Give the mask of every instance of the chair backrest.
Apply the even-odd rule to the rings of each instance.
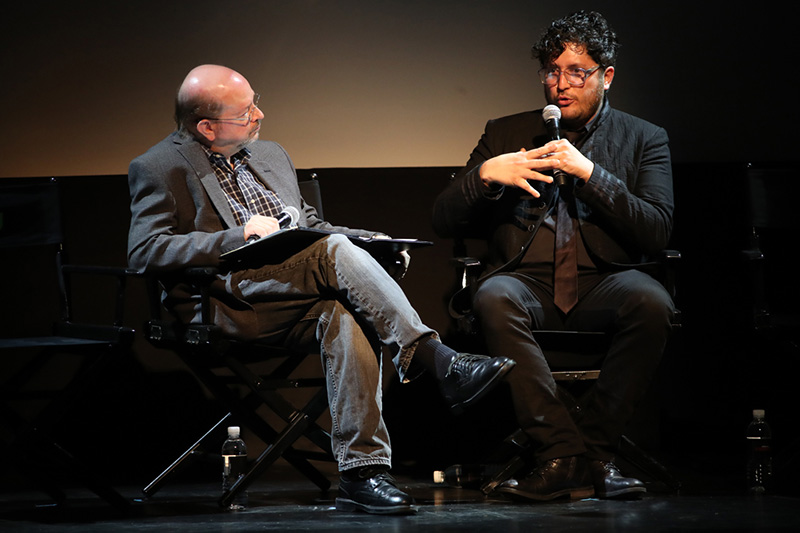
[[[66,264],[61,194],[58,180],[53,178],[0,179],[0,248],[3,252],[0,274],[3,286],[3,304],[6,309],[35,308],[34,321],[26,312],[8,313],[0,324],[3,336],[7,333],[17,336],[45,335],[103,341],[122,344],[132,342],[133,330],[123,326],[125,287],[128,271],[124,268]],[[83,292],[92,291],[91,305],[101,302],[112,308],[101,309],[102,319],[95,317],[94,309],[81,312],[84,322],[74,322],[72,292],[81,293],[72,281],[77,275],[84,279]]]
[[[27,178],[29,179],[0,180],[0,249],[4,249],[23,246],[37,246],[62,243],[63,237],[61,223],[60,206],[56,181],[52,179]]]
[[[315,171],[307,170],[297,170],[299,188],[303,197],[306,202],[314,207],[317,211],[319,218],[324,219],[321,191],[318,176]]]
[[[796,229],[800,228],[800,215],[794,209],[794,202],[800,192],[800,184],[798,180],[797,171],[787,166],[764,166],[750,165],[747,170],[747,183],[750,208],[750,216],[752,225],[757,228]]]
[[[2,260],[0,267],[0,276],[2,280],[3,306],[6,310],[29,308],[32,301],[37,302],[36,313],[37,320],[33,321],[23,313],[5,312],[1,327],[4,336],[49,334],[54,321],[64,318],[64,284],[58,267],[63,239],[62,222],[57,181],[47,178],[5,178],[0,181],[0,253]]]
[[[758,268],[754,274],[754,308],[793,314],[797,299],[800,295],[800,283],[794,273],[794,241],[800,225],[800,216],[795,209],[794,202],[800,192],[800,182],[797,178],[797,173],[790,165],[754,165],[747,166],[745,180],[749,199],[748,228],[749,248],[744,253]]]

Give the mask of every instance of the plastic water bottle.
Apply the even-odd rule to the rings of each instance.
[[[747,480],[748,491],[752,494],[763,494],[768,490],[772,473],[771,429],[765,419],[765,411],[757,408],[753,412],[753,418],[746,429],[746,436],[748,447]]]
[[[455,464],[448,467],[443,471],[439,470],[433,472],[433,481],[437,484],[446,484],[452,487],[465,488],[479,488],[488,472],[485,466],[477,464],[467,465]]]
[[[223,460],[223,484],[222,482],[223,493],[228,491],[245,472],[247,464],[247,455],[246,446],[241,437],[239,426],[232,426],[227,428],[228,435],[222,446],[221,456]],[[232,510],[242,510],[246,508],[248,503],[247,491],[242,489],[227,509]]]

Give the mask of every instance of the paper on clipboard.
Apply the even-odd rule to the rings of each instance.
[[[265,264],[280,262],[325,237],[337,233],[319,229],[296,227],[283,229],[264,237],[222,254],[219,258],[225,262],[257,262]],[[365,249],[372,255],[378,257],[384,257],[421,247],[432,246],[433,242],[414,239],[398,239],[375,237],[368,238],[351,235],[346,235],[354,244]]]

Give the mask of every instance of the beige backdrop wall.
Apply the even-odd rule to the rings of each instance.
[[[783,103],[790,97],[794,63],[786,58],[790,33],[781,31],[789,19],[750,4],[732,9],[722,2],[635,3],[622,1],[574,2],[443,0],[229,0],[146,0],[122,2],[30,2],[12,7],[2,21],[0,177],[126,173],[128,162],[170,132],[173,95],[186,71],[203,62],[223,63],[241,71],[261,95],[266,117],[261,135],[284,144],[298,167],[430,166],[462,164],[481,134],[486,119],[542,106],[541,88],[529,49],[543,27],[553,18],[587,6],[605,13],[624,43],[611,96],[613,104],[668,128],[676,160],[765,160],[797,158],[786,135],[771,135],[786,124],[797,124],[797,111]]]

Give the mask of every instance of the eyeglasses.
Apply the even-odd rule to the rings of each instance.
[[[260,97],[259,93],[254,93],[253,102],[248,108],[244,115],[238,117],[228,118],[206,118],[206,120],[220,121],[229,122],[243,122],[245,125],[251,122],[256,109],[257,109]]]
[[[573,87],[579,88],[584,86],[587,78],[600,68],[600,64],[589,69],[575,68],[570,68],[563,70],[556,67],[544,68],[538,71],[542,83],[547,86],[554,86],[558,84],[562,73],[565,75],[567,83]]]

